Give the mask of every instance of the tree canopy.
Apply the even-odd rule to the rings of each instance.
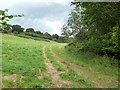
[[[26,32],[34,32],[34,29],[32,28],[28,28],[27,27]]]
[[[12,32],[13,32],[17,31],[18,33],[18,34],[22,32],[23,32],[24,28],[23,28],[19,25],[12,25]]]
[[[119,58],[120,50],[120,2],[77,2],[73,1],[75,2],[70,2],[72,3],[70,4],[75,6],[73,10],[72,8],[70,15],[69,13],[68,23],[66,25],[67,29],[65,30],[64,28],[64,32],[70,33],[67,31],[71,29],[71,35],[75,35],[75,37],[74,44],[71,45],[72,49],[74,46],[75,51],[88,51],[101,54],[106,54],[109,56],[114,56],[118,58]]]

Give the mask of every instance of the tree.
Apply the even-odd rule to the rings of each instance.
[[[69,15],[68,21],[67,25],[64,25],[63,28],[62,34],[68,36],[69,36],[69,30],[72,29],[72,35],[75,35],[74,44],[74,48],[78,49],[76,51],[82,50],[83,51],[89,51],[100,54],[105,54],[105,53],[111,56],[119,57],[120,51],[120,39],[119,41],[120,33],[120,16],[119,18],[120,12],[120,2],[106,2],[101,3],[97,2],[79,2],[73,1],[75,2],[71,2],[71,6],[72,5],[76,6],[72,9],[70,14]]]
[[[67,37],[60,36],[59,37],[56,41],[60,43],[65,43],[69,40],[65,38]]]
[[[23,28],[19,25],[12,25],[12,32],[17,31],[19,35],[21,32],[23,32],[24,28]]]
[[[52,39],[51,35],[47,32],[44,33],[44,38],[47,39],[53,40]]]
[[[44,36],[48,37],[51,37],[51,35],[47,32],[46,33],[45,31]]]
[[[34,29],[32,28],[28,28],[27,27],[26,32],[29,32],[34,33]]]
[[[43,35],[43,33],[39,31],[36,31],[34,32],[40,35]]]
[[[72,31],[65,25],[63,25],[62,29],[61,27],[62,33],[61,35],[68,38],[68,37],[72,35]]]
[[[59,37],[59,35],[55,34],[53,34],[52,37],[58,39]]]
[[[12,29],[12,25],[8,24],[6,24],[4,28],[1,28],[2,33],[11,33]]]
[[[11,31],[12,31],[12,25],[8,24],[6,24],[4,29]]]
[[[9,15],[5,13],[8,12],[8,9],[4,9],[6,10],[0,10],[0,26],[1,30],[3,27],[4,29],[7,24],[7,20],[8,21],[14,17],[23,17],[25,15],[21,14],[23,15]]]

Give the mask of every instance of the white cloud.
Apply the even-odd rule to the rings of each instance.
[[[60,36],[61,31],[62,30],[60,30],[63,25],[67,20],[67,18],[71,8],[70,9],[69,2],[72,0],[0,0],[0,9],[4,10],[5,8],[9,9],[8,15],[9,14],[17,15],[20,14],[24,14],[25,16],[21,18],[17,17],[19,18],[14,18],[10,21],[8,23],[13,25],[16,24],[20,25],[24,28],[27,29],[25,28],[30,28],[30,27],[35,29],[36,31],[47,32],[51,34],[59,34]]]
[[[61,29],[60,31],[61,27],[62,29],[63,23],[59,21],[46,21],[45,24],[46,27],[48,27],[52,28],[53,31],[49,33],[52,34],[56,34],[60,35],[61,33]]]
[[[0,2],[6,4],[10,4],[12,2],[13,3],[26,2],[42,2],[40,3],[44,2],[42,3],[48,3],[53,2],[61,4],[65,4],[72,1],[73,0],[0,0]]]
[[[31,2],[37,2],[43,4],[43,3],[49,5],[52,3],[64,4],[68,4],[66,3],[73,1],[71,0],[0,0],[0,9],[3,9],[1,10],[14,6],[12,5],[18,4],[22,2],[25,3],[26,2],[30,3]]]

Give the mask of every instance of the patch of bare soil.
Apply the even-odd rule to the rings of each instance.
[[[38,75],[34,75],[39,79],[43,78],[43,76],[40,69],[39,70],[39,77]]]
[[[14,75],[6,75],[2,78],[5,80],[12,80],[16,81],[17,74],[12,74]]]
[[[19,81],[20,81],[21,83],[22,79],[24,79],[24,76],[21,76]]]
[[[58,47],[62,49],[65,47]]]
[[[15,84],[13,88],[16,88],[16,86],[17,74],[13,74],[11,75],[6,75],[2,78],[5,80],[13,80],[13,81]]]
[[[56,55],[52,50],[51,45],[50,47],[50,54],[51,52],[52,56],[56,56]]]
[[[60,61],[58,56],[54,53],[51,46],[50,47],[50,51],[51,55],[55,57],[55,59],[58,63],[67,64],[69,67],[70,65],[70,64],[64,61]],[[68,70],[65,71],[68,72]]]
[[[2,75],[0,73],[0,83],[2,80]]]
[[[58,87],[62,87],[63,84],[71,84],[69,81],[63,80],[60,78],[59,74],[64,73],[64,72],[57,71],[53,66],[49,60],[46,56],[45,51],[45,45],[43,48],[43,57],[44,57],[47,68],[47,72],[50,73],[51,77],[52,75],[52,83]]]
[[[69,66],[71,65],[69,63],[65,61],[61,61],[61,63],[65,64]]]
[[[0,54],[0,56],[7,56],[7,54]]]
[[[3,80],[13,80],[14,84],[15,83],[13,88],[16,88],[17,87],[16,83],[17,84],[16,80],[17,82],[17,74],[13,74],[11,75],[5,75],[3,78]],[[24,76],[21,76],[19,80],[20,84],[21,82],[24,78]]]

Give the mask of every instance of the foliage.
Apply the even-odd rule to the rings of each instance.
[[[59,37],[59,35],[55,34],[53,34],[52,37],[56,39],[60,38]]]
[[[12,25],[12,32],[13,32],[17,31],[18,33],[19,34],[23,32],[24,28],[23,28],[19,25]]]
[[[6,24],[4,29],[9,30],[7,31],[12,31],[12,25],[10,24]]]
[[[23,32],[18,35],[19,34],[17,32],[13,32],[16,36],[27,38],[34,39],[35,40],[39,40],[48,41],[52,40],[60,43],[65,43],[70,41],[71,39],[60,36],[58,36],[59,38],[55,39],[57,38],[51,37],[55,35],[49,36],[47,35],[49,34],[37,34],[35,31],[34,33],[30,32]],[[16,35],[16,34],[17,34],[17,35]]]
[[[17,31],[13,31],[14,34],[18,34],[18,32]]]
[[[75,36],[74,37],[74,40],[71,45],[69,43],[69,45],[73,50],[73,47],[77,49],[75,51],[79,52],[80,51],[88,51],[103,55],[107,54],[107,55],[111,57],[115,57],[119,59],[120,58],[119,53],[120,55],[120,16],[119,18],[120,13],[119,8],[120,10],[120,3],[118,2],[105,2],[107,3],[101,2],[103,3],[95,2],[71,2],[71,6],[72,5],[76,6],[74,8],[69,15],[68,22],[66,26],[70,31],[71,28],[71,35]],[[69,31],[65,30],[65,31],[69,33]]]
[[[3,42],[2,49],[2,55],[3,53],[2,60],[2,71],[3,79],[5,75],[11,75],[16,74],[17,77],[13,77],[15,78],[13,81],[13,78],[9,84],[9,80],[3,80],[3,88],[7,87],[11,88],[15,86],[16,84],[16,88],[24,87],[31,88],[35,87],[37,84],[37,86],[41,86],[43,85],[49,87],[47,86],[51,86],[52,81],[51,80],[48,76],[45,76],[46,71],[46,67],[43,56],[42,51],[42,49],[43,45],[47,45],[48,42],[44,42],[36,41],[31,39],[19,38],[11,35],[3,34],[2,37],[3,38],[2,41]],[[44,76],[42,77],[44,78],[39,78],[40,75]],[[21,77],[22,76],[25,78],[21,79]],[[20,35],[19,33],[18,35]],[[14,81],[15,79],[15,83]]]
[[[40,35],[43,35],[43,33],[39,31],[36,31],[34,32]]]
[[[11,33],[11,31],[5,29],[1,31],[3,32],[1,33]]]
[[[0,28],[5,28],[6,24],[7,26],[7,21],[8,21],[14,17],[23,17],[25,15],[21,14],[23,15],[9,15],[5,13],[8,12],[8,9],[4,9],[6,10],[0,10],[0,25],[1,27]]]
[[[8,21],[14,17],[22,17],[25,15],[9,15],[5,13],[8,12],[8,9],[3,10],[5,11],[1,10],[0,11],[0,17],[1,15],[0,20],[0,27],[1,25],[0,30],[1,31],[4,33],[11,33],[11,32],[16,35],[16,34],[20,34],[20,32],[22,36],[24,34],[25,35],[29,35],[26,37],[31,36],[32,36],[33,39],[34,37],[46,39],[47,42],[48,40],[47,39],[56,41],[57,42],[61,42],[59,43],[63,42],[67,42],[67,41],[66,37],[59,37],[59,35],[55,34],[51,36],[48,32],[46,32],[43,34],[42,32],[38,31],[36,31],[32,28],[27,28],[25,33],[24,31],[24,27],[23,29],[20,25],[13,25],[7,24],[7,20]]]
[[[65,43],[69,42],[69,39],[65,37],[61,36],[59,36],[59,38],[54,41],[61,43]]]
[[[26,32],[30,32],[33,33],[34,31],[34,29],[32,28],[28,28],[27,27]]]
[[[62,29],[61,27],[62,33],[61,35],[68,38],[70,36],[71,36],[72,33],[71,30],[69,30],[67,26],[63,25]]]

